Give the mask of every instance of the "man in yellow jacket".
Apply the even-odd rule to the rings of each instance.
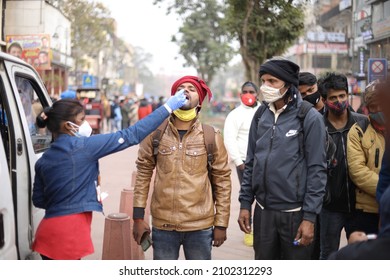
[[[377,234],[379,221],[378,208],[378,204],[376,200],[376,191],[382,160],[385,145],[384,134],[384,120],[381,105],[378,99],[377,88],[379,81],[375,80],[366,87],[364,98],[369,114],[369,120],[366,124],[357,122],[351,128],[348,134],[347,147],[347,157],[350,177],[356,186],[356,211],[353,215],[351,226],[351,231],[362,231],[368,234]]]

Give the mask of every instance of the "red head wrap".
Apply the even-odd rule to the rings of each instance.
[[[209,88],[203,80],[195,76],[184,76],[176,81],[172,86],[171,91],[171,95],[173,95],[176,93],[179,86],[186,82],[193,84],[197,90],[199,97],[199,105],[201,105],[207,94],[209,102],[213,94]]]

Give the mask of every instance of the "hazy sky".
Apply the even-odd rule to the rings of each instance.
[[[166,15],[166,8],[153,5],[153,0],[94,0],[104,4],[111,12],[112,16],[116,19],[118,27],[118,35],[127,42],[134,46],[142,47],[148,53],[154,55],[150,67],[154,74],[161,73],[175,75],[188,74],[192,75],[197,74],[193,68],[183,68],[184,59],[178,53],[178,46],[174,43],[170,42],[171,36],[177,32],[180,24],[175,14]]]

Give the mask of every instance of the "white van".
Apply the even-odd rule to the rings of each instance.
[[[39,259],[39,255],[32,252],[31,245],[38,225],[44,214],[44,210],[35,208],[32,203],[32,189],[34,177],[34,166],[37,160],[50,145],[53,138],[47,129],[38,128],[35,123],[36,115],[40,113],[43,108],[52,104],[51,100],[39,75],[32,66],[13,56],[0,52],[0,175],[0,259],[10,260],[15,259]]]

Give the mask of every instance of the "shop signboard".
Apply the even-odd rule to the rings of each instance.
[[[52,54],[50,46],[50,34],[29,34],[25,35],[6,35],[7,53],[18,57],[30,64],[34,66],[38,70],[50,70],[51,68]]]

